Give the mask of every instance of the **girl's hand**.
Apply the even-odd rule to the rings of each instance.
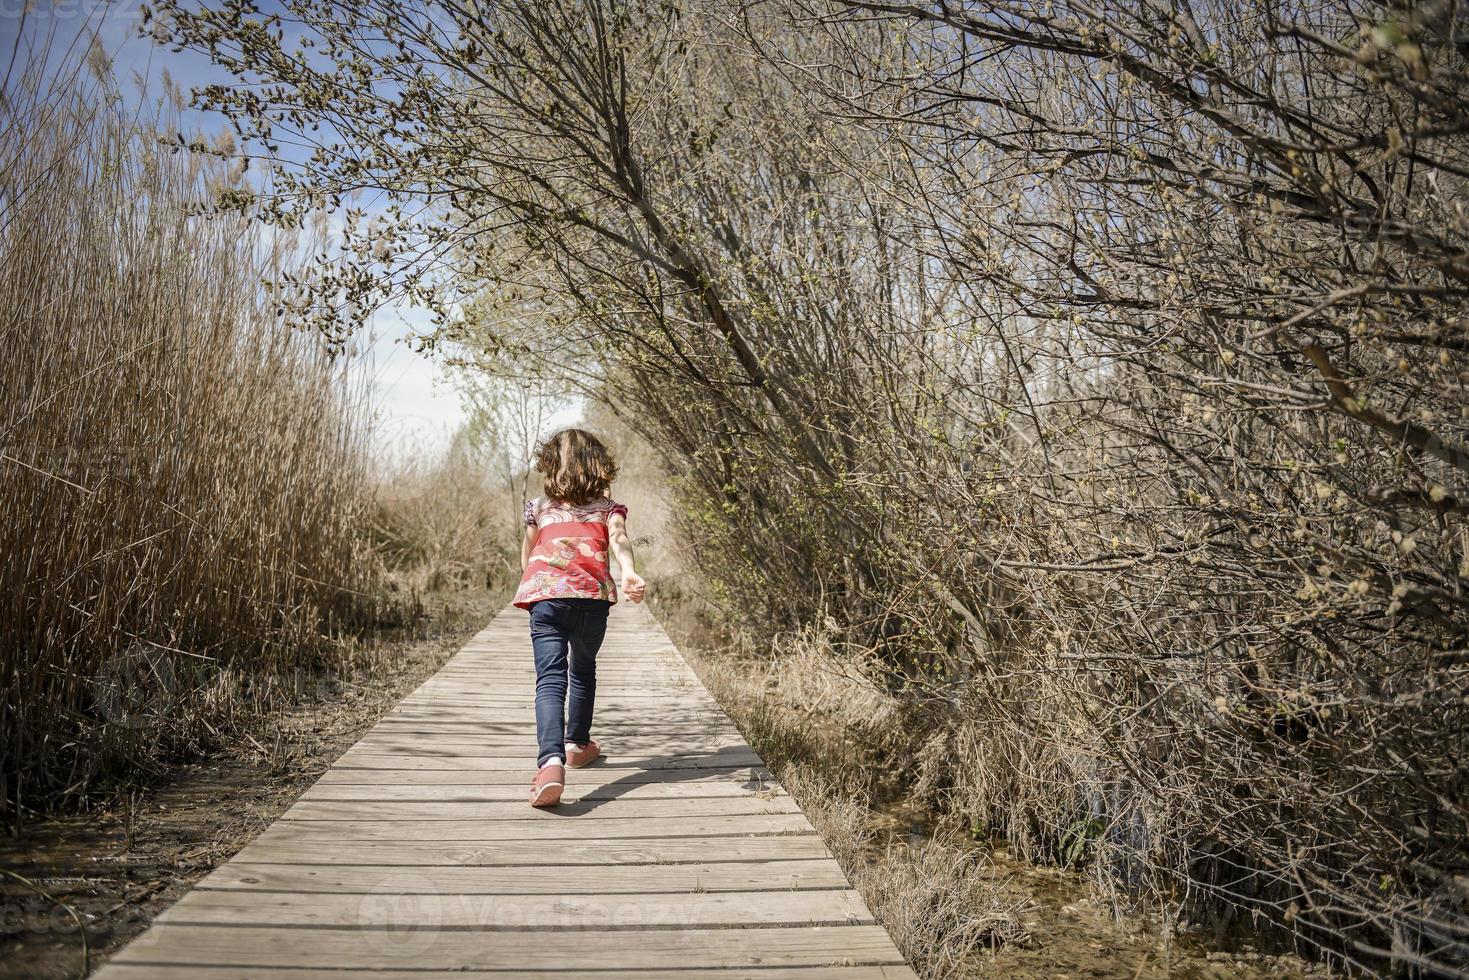
[[[635,604],[641,602],[645,596],[646,584],[644,579],[635,572],[623,572],[621,583],[622,591],[629,601]]]

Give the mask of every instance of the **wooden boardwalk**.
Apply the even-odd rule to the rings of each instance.
[[[636,978],[910,978],[914,975],[790,797],[783,792],[650,615],[640,607],[617,605],[600,658],[595,732],[607,757],[585,770],[569,770],[565,802],[553,811],[536,811],[525,802],[534,757],[533,676],[525,613],[510,607],[342,756],[294,806],[228,863],[217,869],[95,974],[103,980],[266,978],[296,980],[338,970],[373,978],[495,977]]]

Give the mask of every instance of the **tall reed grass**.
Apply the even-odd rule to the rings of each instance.
[[[316,665],[333,649],[330,633],[372,611],[375,573],[357,531],[372,490],[359,395],[315,340],[282,321],[260,281],[292,269],[301,241],[267,232],[241,214],[190,216],[194,204],[240,188],[243,174],[209,157],[166,145],[158,135],[177,126],[176,108],[137,117],[102,70],[87,84],[50,90],[33,74],[5,90],[0,109],[0,379],[0,624],[0,793],[16,819],[30,808],[86,797],[108,772],[131,771],[219,733],[262,675]]]
[[[519,558],[522,493],[492,464],[496,449],[485,445],[467,428],[456,433],[445,450],[435,453],[412,453],[383,466],[366,524],[367,536],[387,575],[388,588],[413,594],[464,589],[512,591],[520,573]]]

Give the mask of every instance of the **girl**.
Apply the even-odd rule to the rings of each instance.
[[[530,789],[530,805],[545,808],[559,803],[564,786],[564,764],[579,769],[600,756],[600,745],[590,737],[595,691],[595,657],[602,642],[611,605],[618,600],[608,563],[609,550],[617,557],[623,591],[634,604],[644,599],[645,582],[634,570],[634,556],[625,528],[626,507],[611,500],[610,489],[618,468],[608,449],[595,437],[581,429],[566,429],[552,435],[536,452],[535,469],[543,475],[544,495],[525,503],[526,530],[522,550],[523,577],[513,604],[530,612],[530,630],[537,674],[535,706],[538,743],[538,768]],[[568,649],[570,658],[568,702]]]

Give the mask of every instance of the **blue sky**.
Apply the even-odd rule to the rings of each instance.
[[[49,39],[53,66],[92,31],[110,58],[127,97],[151,100],[161,92],[164,78],[169,76],[184,89],[227,78],[204,57],[190,52],[176,53],[138,36],[141,0],[0,0],[0,63],[10,64],[12,50],[42,50]],[[369,332],[356,346],[362,350],[352,369],[361,372],[371,384],[376,421],[374,442],[380,454],[391,459],[442,448],[465,417],[459,400],[441,367],[428,358],[413,352],[402,341],[428,326],[428,313],[412,307],[379,312]],[[190,111],[186,119],[188,126],[210,132],[224,128],[220,120],[208,114]],[[130,82],[135,75],[142,81],[141,90]]]

